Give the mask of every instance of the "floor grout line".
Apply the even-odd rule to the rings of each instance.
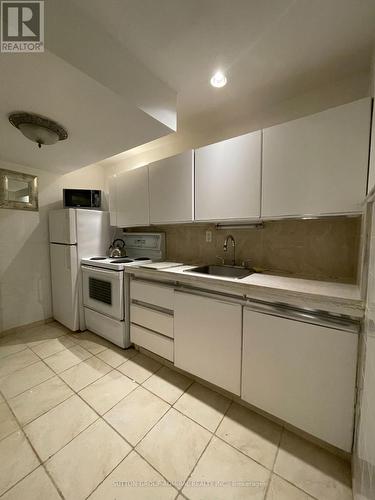
[[[175,487],[153,464],[149,462],[147,458],[142,455],[136,448],[146,437],[154,428],[168,413],[173,407],[172,405],[150,391],[145,387],[144,388],[142,384],[146,382],[150,378],[163,368],[164,364],[153,373],[141,384],[139,384],[137,388],[130,392],[133,392],[140,387],[141,387],[160,399],[165,402],[169,405],[169,407],[152,426],[146,433],[134,446],[129,442],[104,418],[105,413],[102,418],[113,430],[117,433],[130,445],[132,449],[127,456],[133,451],[143,460],[165,480],[170,486],[176,490],[176,499],[179,494],[180,490]],[[175,402],[176,403],[183,395],[194,382],[193,379],[190,385],[186,388]],[[96,489],[101,485],[104,480],[100,483],[99,483]],[[121,400],[122,402],[130,393]],[[118,465],[110,472],[112,473]],[[116,403],[115,406],[120,403]],[[93,493],[91,491],[90,495]]]
[[[112,406],[102,414],[97,410],[94,408],[95,407],[81,395],[80,392],[86,389],[95,383],[103,379],[105,376],[98,379],[91,384],[90,384],[82,389],[78,392],[75,393],[88,405],[95,411],[104,419],[104,415],[108,413],[128,396],[140,387],[142,387],[140,385],[136,383],[136,386],[133,388],[124,396]],[[113,372],[109,371],[106,375],[108,375]]]
[[[12,400],[14,399],[39,386],[55,377],[55,372],[53,372],[52,375],[47,378],[41,382],[38,383],[21,392],[10,397],[6,397],[4,394],[4,398],[8,401]],[[31,365],[30,365],[28,366],[33,366]]]
[[[91,408],[97,414],[99,418],[97,419],[84,429],[78,434],[70,441],[64,445],[61,449],[57,451],[54,455],[60,451],[77,437],[83,432],[100,419],[101,419],[125,441],[131,448],[129,452],[124,458],[124,459],[132,452],[130,451],[135,451],[150,466],[170,484],[170,481],[157,469],[142,455],[135,449],[140,443],[154,428],[167,414],[172,408],[179,413],[212,434],[210,439],[207,445],[198,459],[189,476],[185,481],[183,486],[179,489],[177,495],[181,492],[189,478],[195,469],[203,454],[206,449],[211,442],[214,436],[218,439],[246,457],[247,458],[252,460],[270,472],[270,477],[267,489],[268,489],[272,474],[272,470],[262,464],[253,458],[247,455],[229,443],[225,441],[219,436],[216,433],[225,416],[228,412],[231,407],[234,403],[234,400],[230,400],[230,403],[227,408],[221,419],[214,432],[213,432],[206,428],[201,424],[183,413],[173,406],[177,403],[177,402],[188,390],[194,383],[198,383],[193,380],[189,386],[182,393],[176,401],[172,405],[168,402],[163,399],[159,396],[153,393],[145,387],[143,385],[148,379],[162,369],[164,365],[162,365],[146,379],[140,384],[133,379],[131,379],[124,374],[120,370],[112,369],[117,371],[121,374],[138,384],[138,387],[136,387],[109,410],[105,414],[101,415],[86,401],[82,398],[80,394],[69,386],[71,390]],[[153,425],[141,439],[134,446],[115,428],[103,417],[107,413],[134,391],[140,387],[143,388],[157,397],[168,404],[170,407]],[[119,464],[114,467],[104,479],[98,484],[97,489],[101,483],[102,484],[107,477],[117,468]],[[61,374],[55,373],[62,381],[62,382],[66,383],[59,375]],[[97,379],[87,386],[88,387],[100,379]],[[120,366],[126,363],[129,359],[123,362]],[[81,361],[83,364],[86,360]],[[91,492],[89,496],[93,493]],[[57,404],[54,408],[56,408]],[[53,457],[49,457],[49,459]],[[294,486],[294,484],[290,483]],[[281,436],[280,439],[281,442]]]
[[[23,426],[21,426],[19,421],[16,419],[19,424],[22,431],[33,450],[37,457],[40,463],[43,467],[46,473],[51,480],[53,484],[62,498],[65,498],[55,482],[53,478],[50,474],[46,466],[45,465],[51,458],[62,450],[70,443],[82,433],[99,420],[101,420],[120,436],[131,448],[124,458],[124,460],[134,448],[124,437],[105,420],[89,403],[82,398],[80,394],[72,388],[61,378],[60,373],[64,373],[62,372],[57,373],[43,360],[47,358],[42,359],[37,353],[33,353],[38,356],[43,363],[54,372],[57,377],[73,391],[73,393],[70,397],[76,395],[96,413],[98,417],[94,422],[92,422],[73,438],[61,448],[58,450],[45,461],[43,462],[34,448],[31,443],[23,429]],[[103,480],[100,484],[108,477],[119,464],[117,464],[109,473]],[[58,404],[44,413],[47,413],[60,405]],[[77,364],[82,363],[94,356],[93,355]],[[108,365],[112,370],[112,366],[102,360],[100,360],[104,363]],[[127,376],[118,370],[116,370],[124,376]],[[121,365],[130,360],[126,359]],[[64,348],[65,350],[69,350],[69,348]],[[80,347],[89,352],[81,346]],[[25,478],[24,476],[20,481]],[[89,496],[93,493],[90,492]],[[72,366],[77,366],[76,364]],[[65,401],[69,399],[68,397]],[[108,373],[110,373],[111,369]],[[104,350],[99,352],[105,351]],[[79,346],[78,342],[77,343]],[[101,358],[96,358],[99,359]],[[92,382],[93,383],[96,381]]]
[[[222,420],[222,418],[213,432],[211,429],[209,429],[199,422],[192,417],[184,413],[178,408],[175,407],[175,403],[176,404],[178,400],[171,406],[176,410],[176,411],[198,425],[205,430],[211,433],[216,435],[216,431],[220,425]],[[224,413],[225,416],[227,412],[233,401],[234,400],[229,400],[229,404],[227,408]],[[189,387],[189,388],[195,383],[199,383],[194,381],[193,382]],[[188,388],[184,393],[187,392]],[[216,391],[211,391],[214,392]],[[182,397],[183,393],[181,396]],[[218,437],[220,436],[215,436]]]
[[[39,465],[22,478],[1,494],[2,496],[9,491],[18,484],[35,471],[38,467],[42,466],[45,472],[51,481],[53,485],[56,489],[60,497],[64,499],[64,497],[61,492],[54,479],[49,473],[40,457],[29,438],[24,430],[23,426],[20,423],[17,417],[9,405],[7,401],[6,402],[10,411],[14,417],[20,428],[20,429],[14,432],[22,432],[22,433],[32,450],[36,457],[39,462]]]
[[[27,346],[33,350],[33,347],[36,348],[45,344],[48,342],[55,341],[53,340],[58,340],[62,339],[66,337],[67,338],[74,344],[78,343],[77,342],[77,340],[71,336],[70,332],[67,332],[62,335],[58,337],[52,337],[48,339],[44,340],[33,346]],[[66,346],[61,346],[64,348],[66,348]],[[58,352],[60,351],[56,351],[56,353]]]
[[[277,452],[276,452],[272,466],[272,471],[273,473],[276,464],[279,453],[280,448],[283,436],[285,431],[285,428],[286,427],[282,426],[280,434],[277,448]]]
[[[187,477],[182,486],[179,490],[179,494],[180,492],[182,495],[182,491],[193,474],[194,472],[205,452],[215,436],[215,433],[211,433],[211,436],[208,442],[204,448],[202,452],[198,458],[190,473]],[[233,403],[229,404],[226,410],[223,414],[217,427],[218,428],[222,422],[226,415],[232,405],[232,404]]]
[[[105,419],[104,415],[110,411],[106,412],[101,418],[118,434],[120,435],[131,448],[129,452],[124,458],[128,457],[131,452],[135,452],[143,460],[165,480],[167,484],[168,484],[177,491],[177,496],[179,492],[171,483],[154,465],[149,462],[147,458],[142,455],[136,448],[143,440],[154,428],[167,414],[171,409],[172,405],[150,391],[145,387],[144,388],[142,384],[146,382],[150,378],[165,366],[163,365],[154,372],[141,384],[140,384],[117,403],[111,409],[125,399],[129,395],[133,392],[140,387],[149,392],[163,401],[167,403],[169,407],[152,426],[142,437],[134,446],[128,441],[126,439],[112,424]],[[97,486],[90,494],[91,495],[120,464],[118,464]],[[178,399],[183,395],[185,391],[184,391]],[[120,373],[125,376],[121,371]],[[190,383],[189,387],[192,385]]]
[[[281,443],[283,434],[284,432],[284,427],[282,427],[281,430],[278,442],[277,450],[276,451],[272,466],[271,471],[268,482],[265,492],[265,497],[264,495],[265,500],[267,500],[267,498],[269,490],[271,483],[273,473],[274,469],[277,459],[278,456]]]
[[[62,493],[49,473],[45,465],[54,456],[61,451],[85,431],[100,420],[111,428],[130,448],[129,452],[120,461],[89,494],[87,498],[93,494],[108,477],[133,451],[172,487],[177,491],[176,498],[180,494],[197,467],[207,449],[214,437],[270,472],[268,483],[263,498],[267,498],[273,474],[312,498],[312,499],[319,500],[273,470],[278,457],[285,428],[282,426],[276,452],[271,469],[245,453],[216,434],[218,430],[235,401],[219,393],[218,394],[229,399],[229,403],[214,431],[208,429],[188,415],[186,415],[175,407],[177,403],[191,387],[195,383],[200,383],[192,378],[189,385],[183,390],[178,398],[172,404],[161,396],[144,386],[147,381],[165,367],[177,373],[172,367],[163,364],[140,383],[130,377],[118,369],[129,361],[141,355],[154,361],[159,362],[138,351],[133,357],[125,359],[116,368],[97,356],[107,350],[111,350],[111,346],[105,348],[95,354],[85,348],[74,338],[74,344],[46,357],[42,358],[30,347],[25,344],[25,348],[2,358],[3,359],[28,349],[40,359],[13,372],[3,377],[10,376],[25,368],[41,362],[54,373],[49,378],[10,398],[4,397],[4,401],[20,428],[2,439],[6,439],[15,432],[21,431],[40,463],[37,467],[7,489],[1,496],[10,490],[33,472],[41,465],[61,497],[64,498]],[[165,476],[136,449],[139,445],[158,424],[173,409],[177,412],[211,434],[210,439],[199,456],[186,480],[180,488],[175,487]],[[74,395],[78,396],[98,417],[88,425],[61,448],[43,462],[26,434],[24,428],[44,415],[56,408]],[[168,409],[161,415],[141,439],[134,446],[104,418],[106,414],[123,401],[140,387],[141,387],[168,405]],[[72,394],[29,422],[21,424],[8,402],[56,377],[71,390]],[[100,414],[91,404],[82,397],[79,393],[102,379],[113,371],[117,372],[136,384],[134,388],[104,413]],[[85,362],[95,357],[111,369],[107,372],[77,391],[71,387],[60,375],[64,372]],[[70,367],[58,373],[45,362],[47,358],[77,345],[89,353],[89,357]],[[42,343],[54,340],[54,338],[45,339]],[[67,334],[55,338],[58,339]],[[188,375],[183,375],[188,379]]]
[[[312,500],[324,500],[326,499],[316,497],[310,493],[304,490],[299,486],[298,486],[278,473],[277,472],[273,472],[271,473],[284,481],[298,490],[302,493],[309,496],[311,499]]]
[[[74,391],[73,393],[68,395],[62,400],[55,404],[56,405],[52,407],[42,413],[41,414],[22,424],[22,428],[23,428],[34,422],[39,418],[47,414],[47,413],[55,408],[69,399],[73,396],[74,396]],[[51,380],[52,379],[49,379],[44,382],[47,382]],[[18,397],[17,395],[16,397],[12,399],[14,399]]]
[[[11,372],[0,377],[0,381],[12,375],[17,372],[18,372],[35,364],[39,362],[40,359],[31,349],[27,347],[27,349],[39,358],[39,359],[34,361]],[[24,352],[26,349],[22,350],[24,351],[18,351],[20,352]],[[13,354],[17,354],[19,353],[15,353]],[[12,356],[11,354],[10,356]]]
[[[123,435],[108,422],[104,419],[102,415],[99,414],[97,410],[93,407],[86,401],[82,398],[80,394],[73,389],[71,388],[72,392],[73,390],[74,395],[76,395],[95,412],[98,416],[98,418],[84,429],[55,453],[44,462],[42,462],[42,464],[46,470],[47,470],[44,464],[54,456],[62,450],[70,443],[82,433],[87,430],[90,426],[97,422],[99,419],[101,420],[107,425],[123,440],[130,446],[130,450],[126,455],[124,459],[131,453],[131,451],[135,451],[135,447],[128,441],[124,437]],[[103,482],[118,466],[120,464],[117,464],[105,477],[97,486],[95,489]],[[66,384],[66,382],[62,379],[58,373],[56,373],[56,375],[62,382]],[[115,371],[117,371],[121,374],[126,377],[127,376],[118,370]],[[162,418],[168,412],[170,408],[163,414]],[[130,392],[132,392],[139,387],[140,387],[140,383],[133,391]],[[94,490],[93,491],[92,490],[87,498],[92,494]],[[160,475],[162,474],[153,467]],[[122,363],[123,364],[128,361],[129,361],[129,359]],[[130,393],[123,398],[124,400]],[[150,464],[145,460],[150,466],[152,465]],[[87,360],[83,360],[82,362],[86,361]],[[56,406],[52,408],[52,409],[57,407]],[[127,378],[131,380],[128,376]],[[38,456],[37,454],[38,458],[39,460],[39,454]],[[165,480],[164,476],[162,476]],[[149,375],[152,376],[153,374]],[[96,381],[92,382],[93,383]]]
[[[26,348],[30,348],[25,344],[22,345],[24,346],[23,348],[18,350],[18,351],[13,352],[0,357],[0,362],[1,362],[10,356],[13,356],[24,351]],[[0,343],[0,347],[1,349],[1,345]]]
[[[284,477],[280,474],[276,472],[275,471],[275,467],[280,450],[281,446],[282,438],[287,430],[284,425],[280,434],[279,442],[276,455],[273,463],[272,470],[268,487],[267,488],[267,495],[269,489],[272,477],[272,475],[275,475],[283,480],[300,491],[310,496],[312,500],[320,500],[301,488]],[[265,500],[267,500],[267,496],[266,494]]]
[[[112,473],[115,469],[121,465],[128,456],[132,453],[133,449],[131,449],[123,458],[104,478],[89,494],[89,495],[85,497],[85,500],[87,500],[101,485]]]
[[[67,372],[67,371],[77,367],[89,360],[93,358],[97,359],[102,362],[111,369],[105,373],[101,375],[96,379],[90,382],[86,385],[77,390],[72,387],[68,382],[61,377],[61,378],[66,385],[72,390],[78,394],[81,390],[82,391],[94,383],[100,380],[113,371],[112,367],[98,358],[96,358],[93,354],[93,356],[67,369],[62,372],[60,372],[60,376],[61,375]]]
[[[149,388],[144,386],[143,384],[148,381],[151,377],[146,380],[146,381],[141,384],[140,384],[143,388],[151,393],[155,396],[157,397],[168,404],[172,407],[174,407],[174,406],[181,397],[187,392],[189,388],[193,385],[194,381],[191,381],[185,390],[183,390],[182,394],[172,403],[171,403],[158,394],[157,394],[154,392]],[[157,372],[156,371],[153,375],[157,374]]]
[[[177,403],[177,402],[194,383],[199,383],[192,380],[192,382],[180,396],[172,405],[161,398],[159,397],[161,396],[155,395],[155,396],[160,398],[161,400],[166,402],[170,407],[155,423],[147,432],[137,443],[134,447],[130,442],[126,440],[122,434],[107,421],[104,417],[105,414],[101,415],[86,401],[82,398],[80,394],[72,389],[77,396],[78,396],[99,415],[99,418],[102,418],[104,422],[108,424],[118,435],[128,443],[131,447],[135,449],[140,443],[153,429],[161,419],[165,417],[170,410],[172,408],[180,414],[187,418],[193,422],[206,431],[211,433],[212,435],[209,442],[211,442],[213,434],[217,438],[224,443],[228,445],[233,449],[239,452],[246,457],[254,461],[259,465],[269,470],[271,469],[269,469],[259,462],[251,457],[250,457],[229,443],[228,443],[216,435],[216,431],[219,427],[226,414],[227,413],[234,402],[233,400],[230,400],[231,402],[219,423],[214,433],[210,430],[206,428],[201,424],[183,413],[173,406]],[[153,394],[152,391],[150,391],[145,387],[142,384],[146,382],[152,376],[162,369],[164,365],[162,365],[138,386],[140,387],[141,385],[144,389]],[[138,387],[137,387],[118,402],[115,406],[125,399],[131,393],[138,388]],[[145,459],[148,464],[152,466],[145,458],[141,455],[143,459]],[[117,370],[118,371],[123,375],[126,376],[121,371]],[[156,469],[159,474],[161,474],[161,472]],[[58,451],[60,451],[67,445],[63,445],[65,446]],[[123,364],[130,360],[126,360]],[[65,383],[65,382],[62,378],[61,380]],[[55,375],[59,376],[59,373]],[[83,360],[82,363],[85,361],[87,360]],[[79,434],[75,436],[76,438]],[[149,358],[152,359],[154,358]],[[92,382],[93,383],[96,381]],[[200,457],[198,460],[199,461]]]
[[[40,359],[44,361],[60,354],[66,351],[72,352],[70,348],[79,347],[89,354],[90,355],[83,359],[77,364],[79,364],[94,356],[93,354],[89,352],[89,351],[78,344],[69,347],[50,355],[43,358],[41,357],[36,353],[35,353]],[[73,365],[65,369],[58,373],[61,373],[66,370],[71,368],[77,365]],[[46,363],[53,371],[55,371],[51,366]]]

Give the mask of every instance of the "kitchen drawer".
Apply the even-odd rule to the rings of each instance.
[[[131,341],[135,344],[140,346],[160,356],[173,362],[174,358],[174,344],[173,340],[167,337],[163,336],[139,326],[131,324],[130,331],[130,335]]]
[[[160,311],[154,310],[138,304],[132,304],[130,310],[130,318],[131,322],[136,324],[142,326],[160,333],[166,336],[173,338],[173,316],[169,314]]]
[[[166,285],[139,280],[131,280],[130,295],[132,300],[136,300],[158,306],[170,310],[174,309],[174,288]]]

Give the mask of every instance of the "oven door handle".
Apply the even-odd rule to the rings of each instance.
[[[123,271],[118,271],[114,270],[97,268],[95,267],[82,265],[81,267],[84,274],[85,273],[90,274],[95,275],[93,274],[105,276],[112,279],[115,278],[119,280],[123,280]]]

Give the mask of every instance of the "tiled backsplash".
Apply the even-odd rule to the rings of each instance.
[[[289,220],[265,222],[263,229],[239,229],[217,230],[214,224],[187,224],[156,226],[136,229],[136,231],[166,232],[167,259],[185,263],[218,263],[216,256],[228,258],[228,263],[232,257],[232,248],[229,244],[227,255],[223,251],[223,243],[226,236],[231,233],[236,241],[236,264],[249,259],[250,266],[270,272],[304,278],[355,283],[357,278],[361,223],[361,217],[337,217],[333,218],[310,220]],[[206,231],[212,231],[212,243],[206,243]]]

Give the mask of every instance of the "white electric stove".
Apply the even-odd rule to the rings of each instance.
[[[123,272],[125,268],[158,261],[165,260],[165,235],[161,233],[125,233],[122,238],[125,243],[126,257],[111,258],[104,256],[98,256],[88,257],[81,260],[83,283],[83,299],[85,322],[88,329],[125,349],[130,346],[130,324],[129,313],[130,309],[129,290],[129,276]]]
[[[109,257],[91,257],[87,258],[81,259],[81,265],[96,267],[118,271],[122,271],[128,266],[136,266],[142,264],[148,263],[152,263],[154,261],[152,259],[145,257],[140,257],[135,259],[127,257],[115,257],[117,258]]]

